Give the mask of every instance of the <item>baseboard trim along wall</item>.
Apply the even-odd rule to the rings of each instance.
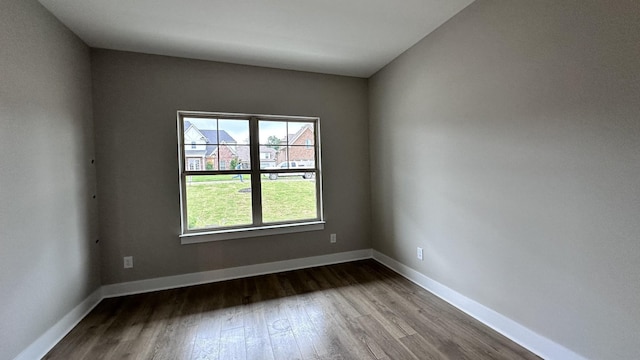
[[[581,360],[587,359],[566,348],[534,332],[520,324],[449,288],[413,269],[375,250],[371,250],[373,259],[386,266],[421,287],[430,292],[489,327],[544,359]]]
[[[21,360],[40,359],[83,319],[102,299],[107,298],[189,286],[300,269],[372,258],[486,325],[510,339],[545,359],[586,360],[585,358],[562,346],[534,332],[514,321],[462,295],[413,269],[375,250],[365,249],[354,251],[238,267],[143,280],[116,284],[105,285],[96,290],[35,341],[13,360]]]
[[[27,360],[40,359],[46,355],[51,349],[56,344],[78,324],[102,299],[101,288],[98,288],[67,314],[18,355],[14,360]]]
[[[135,281],[108,285],[104,285],[102,288],[103,297],[106,298],[176,288],[253,276],[293,270],[352,261],[371,258],[371,249],[353,251],[295,259],[237,267],[194,273]]]

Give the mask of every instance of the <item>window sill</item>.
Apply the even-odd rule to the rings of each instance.
[[[325,221],[315,221],[312,222],[266,226],[250,228],[226,230],[201,232],[184,234],[180,235],[181,244],[190,244],[234,239],[274,235],[281,234],[304,232],[323,230]]]

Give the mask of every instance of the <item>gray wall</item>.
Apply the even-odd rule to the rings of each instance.
[[[367,81],[363,79],[289,71],[105,50],[92,50],[92,64],[100,220],[100,233],[102,248],[102,279],[104,284],[180,274],[370,248],[370,226]],[[327,224],[323,231],[185,245],[179,245],[180,218],[176,126],[176,110],[188,110],[319,116],[321,120],[324,181],[324,201]],[[122,259],[126,255],[134,256],[134,269],[123,269]],[[329,244],[329,233],[338,233],[338,244]]]
[[[92,128],[90,50],[36,1],[2,0],[0,4],[0,323],[0,359],[13,358],[100,286],[99,269],[99,246],[93,242],[97,237],[97,209],[91,196],[95,190],[95,171],[90,162],[93,157],[93,132]]]
[[[640,359],[640,117],[640,1],[490,1],[478,0],[370,79],[370,135],[374,248],[480,303],[585,356],[596,359]],[[416,246],[425,247],[425,261],[415,259]]]

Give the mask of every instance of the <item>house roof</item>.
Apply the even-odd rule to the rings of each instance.
[[[219,143],[236,144],[237,142],[233,137],[224,130],[207,130],[197,129],[208,139],[207,143],[214,143],[212,144]],[[219,139],[215,138],[219,135]],[[218,135],[215,134],[218,133]]]
[[[214,145],[218,140],[220,145],[227,145],[227,146],[236,144],[236,140],[224,130],[199,130],[207,139],[208,144],[207,147],[207,152],[206,156],[209,156],[214,153],[217,149],[219,145]],[[220,137],[216,140],[216,136]]]
[[[204,155],[208,156],[212,155],[217,150],[218,146],[219,145],[206,145],[206,154]]]
[[[228,143],[226,144],[238,143],[228,132],[224,130],[208,129],[201,129],[197,127],[189,121],[185,119],[184,124],[184,133],[192,126],[198,131],[206,138],[206,142],[215,144],[216,143]],[[219,139],[217,138],[219,135]]]
[[[191,126],[195,129],[204,137],[207,144],[206,149],[205,156],[209,156],[214,153],[217,149],[218,145],[215,143],[230,145],[235,145],[237,142],[227,131],[223,130],[213,130],[199,129],[193,124],[189,121],[184,121],[184,129],[185,133]]]

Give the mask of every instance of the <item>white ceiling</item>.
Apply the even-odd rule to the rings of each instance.
[[[287,69],[363,77],[369,77],[400,54],[445,22],[474,0],[38,0],[91,47],[112,49]]]

